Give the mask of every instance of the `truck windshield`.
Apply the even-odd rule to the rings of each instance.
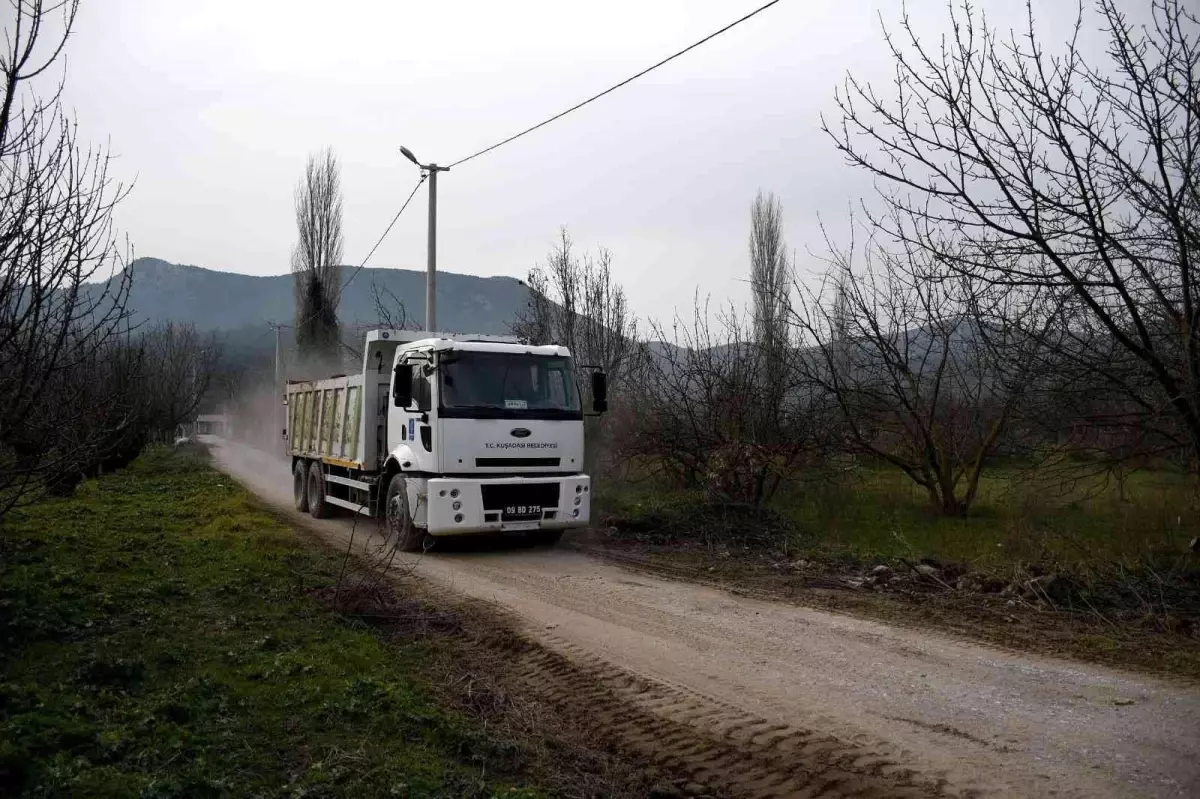
[[[451,417],[458,416],[500,418],[581,418],[581,408],[571,359],[562,357],[490,352],[452,352],[442,356],[439,370],[441,377],[440,403],[443,416]]]

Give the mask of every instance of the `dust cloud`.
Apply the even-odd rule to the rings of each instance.
[[[355,346],[342,342],[340,357],[302,356],[297,352],[294,340],[287,335],[282,342],[280,383],[276,386],[274,362],[254,365],[250,374],[245,375],[244,386],[225,405],[225,411],[231,420],[231,440],[247,445],[281,460],[287,460],[287,441],[283,433],[288,426],[288,412],[284,400],[287,382],[313,381],[358,372],[362,367],[362,353],[366,338],[364,334],[353,337]]]

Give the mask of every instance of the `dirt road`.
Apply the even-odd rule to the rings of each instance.
[[[851,794],[892,795],[877,781],[951,794],[1023,796],[1200,796],[1200,689],[1089,665],[1005,652],[936,635],[820,611],[735,596],[713,588],[652,578],[567,550],[509,550],[414,555],[416,574],[443,589],[494,602],[510,612],[531,638],[586,669],[590,680],[561,685],[561,691],[604,692],[604,712],[636,742],[676,749],[666,755],[692,763],[695,772],[724,776],[735,791],[756,795]],[[265,500],[291,511],[289,464],[243,447],[229,445],[216,453],[220,466]],[[319,522],[296,515],[331,540],[346,544],[351,525],[346,517]],[[673,731],[686,725],[720,744],[702,748]],[[557,679],[550,665],[532,658],[527,680]],[[789,774],[780,764],[800,764]]]

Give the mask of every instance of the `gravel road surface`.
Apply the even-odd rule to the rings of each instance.
[[[715,588],[654,578],[566,549],[477,548],[403,557],[419,576],[440,589],[496,603],[536,642],[590,671],[593,685],[603,687],[612,724],[631,726],[633,738],[650,743],[662,735],[655,723],[696,728],[724,746],[688,756],[713,759],[712,774],[728,776],[733,791],[762,796],[810,794],[818,771],[828,794],[892,795],[877,782],[886,778],[947,794],[1022,796],[1200,796],[1200,691],[1195,687],[1075,662],[1007,652],[930,633],[791,605],[735,596]],[[345,547],[352,529],[349,517],[317,521],[292,511],[289,463],[232,443],[216,451],[217,464],[249,489],[330,540]],[[373,520],[359,519],[355,539],[369,547]],[[808,764],[780,777],[770,771],[788,758]],[[537,683],[541,666],[533,663],[528,680]],[[611,709],[617,701],[627,704],[628,714]]]

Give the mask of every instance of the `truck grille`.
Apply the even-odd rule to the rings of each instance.
[[[485,457],[476,459],[476,467],[481,468],[514,467],[559,467],[561,458],[531,458]]]
[[[559,483],[522,483],[516,484],[481,485],[484,511],[494,511],[513,506],[539,506],[545,509],[557,508],[559,504]]]

